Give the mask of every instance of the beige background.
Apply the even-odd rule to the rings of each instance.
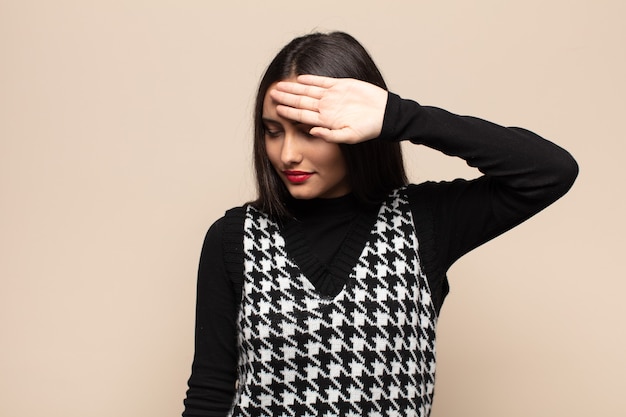
[[[278,49],[294,36],[315,30],[342,29],[355,35],[371,52],[393,91],[425,103],[536,131],[570,150],[581,164],[581,177],[567,196],[525,224],[463,258],[450,271],[452,292],[444,307],[439,329],[439,369],[434,416],[626,416],[625,268],[624,117],[626,110],[626,2],[621,0],[433,1],[140,1],[0,0],[0,416],[174,416],[180,414],[192,357],[196,267],[204,232],[223,211],[253,197],[250,163],[251,102],[260,74]],[[415,146],[407,151],[412,181],[476,175],[463,163]]]

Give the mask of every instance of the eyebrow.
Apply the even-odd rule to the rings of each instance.
[[[270,118],[262,117],[262,121],[265,123],[278,124],[283,124],[278,121],[274,120]]]

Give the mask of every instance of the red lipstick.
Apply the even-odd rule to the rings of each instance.
[[[303,183],[313,175],[314,174],[310,172],[291,170],[284,170],[283,173],[286,177],[291,183]]]

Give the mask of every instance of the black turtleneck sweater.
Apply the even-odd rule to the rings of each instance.
[[[517,225],[556,200],[570,188],[578,172],[576,163],[568,152],[524,129],[503,127],[477,118],[455,115],[441,109],[423,106],[390,93],[386,107],[382,133],[378,140],[406,140],[436,149],[448,155],[460,157],[483,173],[481,177],[469,181],[460,179],[450,182],[428,182],[417,185],[409,185],[408,194],[419,244],[420,259],[428,280],[437,314],[449,289],[445,273],[457,259],[474,248]],[[183,416],[226,416],[233,400],[237,375],[236,319],[242,284],[242,240],[244,209],[233,210],[213,224],[206,235],[199,266],[197,294],[195,354]],[[341,290],[349,274],[347,268],[360,253],[376,215],[377,209],[361,207],[352,195],[338,198],[292,201],[290,207],[296,218],[284,224],[282,231],[290,254],[307,277],[322,294],[333,295]]]

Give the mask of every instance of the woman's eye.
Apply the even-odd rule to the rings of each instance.
[[[266,129],[265,132],[266,135],[273,138],[277,137],[281,135],[282,131],[278,130],[274,130]]]

